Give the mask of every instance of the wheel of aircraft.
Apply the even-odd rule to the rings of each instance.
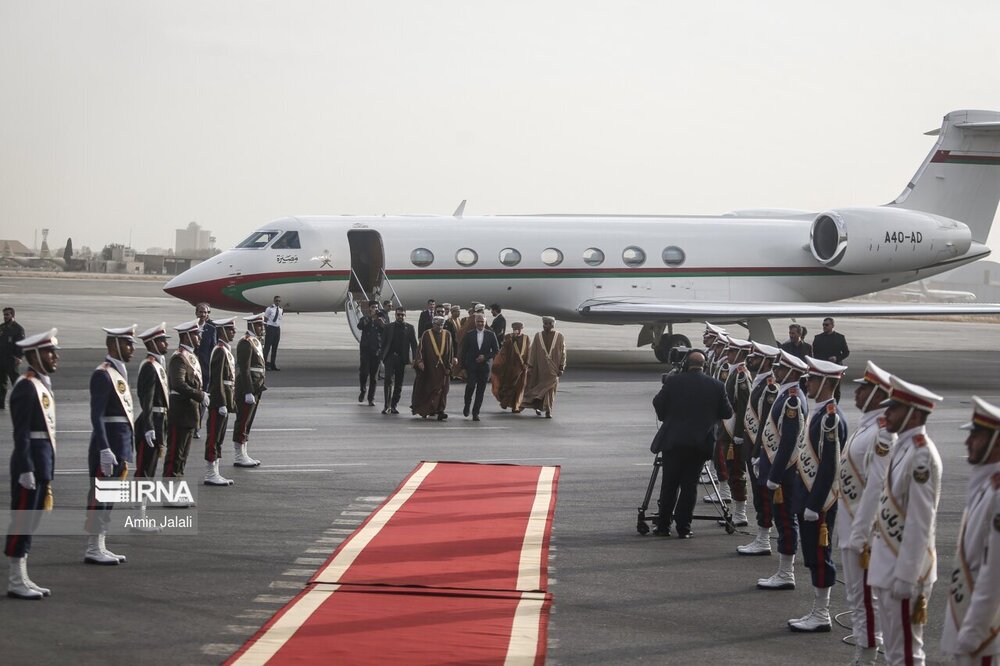
[[[686,336],[679,334],[665,334],[661,336],[659,345],[654,348],[654,353],[656,357],[660,362],[667,363],[670,348],[682,346],[687,347],[691,346],[690,340]]]

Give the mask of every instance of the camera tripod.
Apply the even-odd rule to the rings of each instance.
[[[656,453],[654,460],[652,472],[642,505],[638,509],[638,517],[636,526],[637,532],[641,535],[646,535],[651,530],[647,522],[656,521],[659,517],[659,513],[647,515],[647,511],[660,469],[663,465],[662,454]],[[717,516],[693,515],[692,519],[699,520],[724,521],[725,530],[727,534],[734,534],[736,530],[729,507],[721,501],[716,504]],[[709,478],[709,483],[702,482],[702,486],[707,490],[710,486],[717,497],[719,497],[719,483],[716,478],[707,467],[712,461],[706,461],[703,467],[703,474]]]

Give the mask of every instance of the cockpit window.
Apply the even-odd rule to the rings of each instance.
[[[271,249],[301,249],[299,240],[298,231],[289,231],[284,233],[271,247]]]
[[[252,234],[247,238],[236,246],[238,248],[242,248],[259,249],[264,247],[280,234],[278,231],[259,231]]]

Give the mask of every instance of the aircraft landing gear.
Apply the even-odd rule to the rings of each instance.
[[[664,333],[660,338],[659,343],[654,348],[654,353],[656,357],[660,362],[667,363],[668,361],[669,350],[674,347],[682,346],[690,348],[691,344],[689,339],[685,336],[680,334],[676,334]]]

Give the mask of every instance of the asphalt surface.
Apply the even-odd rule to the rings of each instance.
[[[753,535],[729,535],[709,521],[695,522],[695,538],[687,541],[638,536],[635,516],[652,469],[648,445],[655,428],[651,404],[663,367],[646,351],[626,351],[637,330],[566,325],[570,359],[552,420],[501,412],[489,397],[479,424],[461,418],[461,384],[452,387],[451,419],[444,424],[405,415],[384,416],[357,401],[355,354],[341,316],[327,315],[305,324],[290,315],[276,374],[270,372],[250,451],[265,464],[251,471],[231,468],[231,448],[225,447],[223,472],[236,480],[235,487],[200,489],[197,535],[112,537],[108,545],[129,557],[127,564],[108,568],[83,565],[83,536],[38,536],[29,562],[32,579],[53,590],[53,597],[34,603],[0,598],[0,652],[5,663],[199,664],[220,662],[247,640],[303,583],[336,546],[422,460],[498,461],[561,465],[550,565],[553,610],[549,631],[548,664],[714,663],[841,664],[851,660],[844,629],[817,635],[789,634],[785,620],[806,613],[813,600],[806,569],[797,565],[798,590],[766,593],[753,588],[756,579],[774,572],[777,557],[744,558],[734,552]],[[939,578],[951,564],[968,475],[959,425],[968,419],[971,393],[1000,402],[995,325],[930,322],[844,322],[838,326],[852,344],[852,376],[858,376],[866,358],[946,396],[928,425],[944,462],[944,486],[938,518]],[[17,280],[0,279],[0,301],[17,303],[19,319],[33,332],[51,322],[82,341],[65,349],[54,380],[60,429],[56,507],[84,503],[69,490],[82,481],[88,439],[87,376],[103,355],[97,325],[176,323],[191,317],[194,308],[168,300],[155,307],[131,298],[156,299],[156,284]],[[924,636],[932,663],[943,663],[937,647],[944,615],[944,584],[938,580]],[[200,441],[194,443],[187,477],[200,481]],[[842,585],[833,589],[833,613],[845,611]],[[842,402],[851,424],[858,416],[847,398]],[[1,435],[0,455],[10,452],[10,435]],[[935,351],[922,351],[932,339],[948,340]],[[299,348],[328,334],[334,342]]]

